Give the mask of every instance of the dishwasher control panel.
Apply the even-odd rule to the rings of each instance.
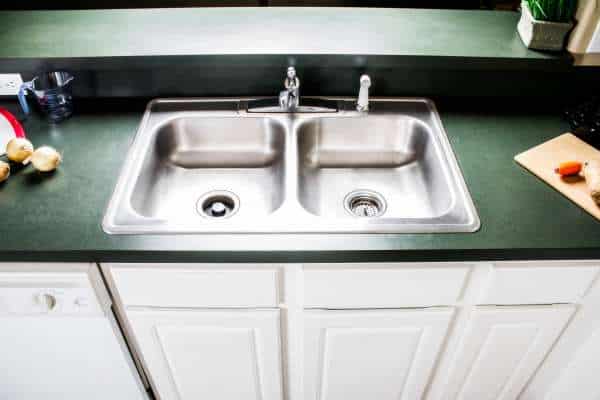
[[[0,315],[37,315],[41,314],[54,315],[92,315],[103,314],[95,293],[86,273],[62,273],[58,274],[46,273],[27,273],[7,272],[0,274]]]

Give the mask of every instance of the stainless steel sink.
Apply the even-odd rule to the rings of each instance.
[[[397,232],[471,232],[479,229],[479,220],[434,105],[426,99],[397,99],[371,100],[369,114],[355,111],[351,99],[337,99],[337,112],[307,113],[246,112],[248,102],[240,99],[156,100],[150,103],[128,156],[103,222],[104,231],[114,234],[156,233],[263,232]]]

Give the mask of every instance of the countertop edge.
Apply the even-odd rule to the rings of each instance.
[[[0,262],[86,262],[107,263],[112,262],[129,263],[246,263],[283,264],[332,263],[422,262],[472,262],[534,260],[589,260],[600,259],[600,248],[562,249],[539,249],[513,248],[507,249],[440,250],[436,249],[399,251],[395,250],[363,250],[349,251],[345,250],[311,251],[248,251],[242,250],[220,251],[197,251],[94,250],[48,251],[0,251]]]

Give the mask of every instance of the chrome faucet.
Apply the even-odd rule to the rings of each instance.
[[[346,110],[346,106],[342,102],[332,99],[309,97],[305,97],[300,105],[300,80],[297,75],[295,67],[289,65],[284,83],[284,89],[279,94],[278,99],[273,97],[261,99],[250,100],[245,104],[247,113],[282,113],[333,113]],[[371,85],[371,78],[367,75],[360,76],[360,90],[356,103],[348,102],[351,109],[354,106],[358,112],[366,113],[369,109],[369,88]]]
[[[369,76],[365,74],[360,77],[360,86],[358,98],[356,107],[357,111],[362,112],[367,112],[369,109],[369,89],[371,85],[371,80]]]
[[[281,91],[279,97],[279,103],[281,108],[285,110],[290,111],[295,109],[299,106],[300,98],[299,87],[300,89],[300,81],[296,74],[296,71],[294,67],[290,66],[287,70],[287,76],[284,82],[285,90]]]

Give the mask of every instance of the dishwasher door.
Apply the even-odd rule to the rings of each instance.
[[[0,264],[0,399],[21,400],[147,400],[148,398],[114,318],[96,266],[92,264],[63,265],[53,264],[40,265],[12,264],[8,266]]]

